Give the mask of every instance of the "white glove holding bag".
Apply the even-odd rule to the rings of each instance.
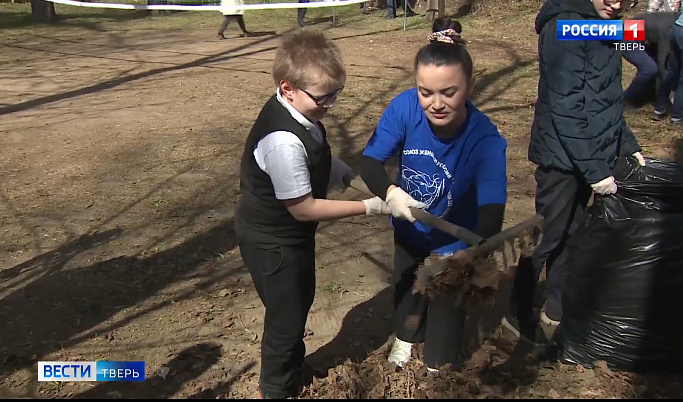
[[[388,204],[379,197],[372,198],[363,200],[366,208],[366,216],[391,215],[392,212]]]
[[[409,208],[412,207],[423,209],[427,208],[425,204],[414,199],[407,193],[398,186],[387,194],[386,201],[394,217],[407,220],[411,223],[417,221],[412,215]]]
[[[615,180],[613,176],[610,176],[597,183],[592,184],[591,186],[594,192],[601,195],[606,195],[615,194],[617,191],[617,186]]]
[[[635,153],[631,155],[636,158],[640,166],[645,166],[646,164],[645,160],[640,151]]]

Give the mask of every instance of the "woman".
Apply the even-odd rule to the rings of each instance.
[[[391,101],[366,147],[361,162],[361,176],[374,194],[386,199],[393,216],[395,252],[394,257],[394,305],[396,316],[396,339],[388,359],[400,366],[409,361],[413,343],[424,342],[424,362],[431,371],[447,364],[457,366],[466,313],[463,305],[457,304],[455,296],[444,295],[432,300],[412,292],[416,268],[429,254],[450,255],[469,246],[465,243],[414,220],[409,207],[421,207],[432,214],[469,229],[486,238],[501,230],[507,193],[506,160],[506,142],[488,117],[478,110],[468,98],[473,92],[473,63],[460,36],[461,24],[447,18],[436,21],[428,43],[417,54],[414,65],[416,87],[403,92]],[[388,159],[398,153],[400,160],[400,171],[395,183],[390,180],[383,166]]]

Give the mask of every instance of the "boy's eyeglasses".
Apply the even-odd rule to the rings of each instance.
[[[303,92],[311,98],[315,102],[317,106],[321,106],[330,104],[334,102],[344,88],[343,86],[333,92],[325,95],[319,96],[315,96],[311,94],[303,88],[298,88]]]

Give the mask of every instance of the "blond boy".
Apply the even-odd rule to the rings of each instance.
[[[236,232],[241,255],[266,310],[262,340],[260,388],[261,397],[268,399],[284,398],[296,395],[299,389],[299,375],[304,365],[305,349],[303,338],[307,317],[315,294],[315,233],[318,223],[356,215],[370,215],[391,214],[386,204],[377,197],[360,201],[326,200],[329,183],[341,183],[353,174],[351,169],[331,154],[324,127],[320,122],[345,86],[346,75],[339,48],[320,32],[301,30],[285,38],[276,52],[272,74],[278,91],[264,105],[248,136],[242,158],[240,175],[242,196],[236,214]]]

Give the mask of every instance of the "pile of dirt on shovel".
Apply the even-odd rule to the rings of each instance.
[[[419,346],[414,348],[412,361],[400,369],[387,361],[388,349],[383,348],[371,354],[362,362],[347,362],[330,370],[326,378],[316,379],[299,397],[303,399],[322,398],[369,398],[373,399],[396,398],[474,398],[479,399],[506,398],[683,398],[683,379],[680,374],[644,375],[612,371],[602,362],[596,362],[595,368],[589,369],[582,366],[560,364],[539,358],[537,353],[520,353],[516,343],[501,333],[476,349],[460,370],[429,372],[420,361],[421,351]]]

